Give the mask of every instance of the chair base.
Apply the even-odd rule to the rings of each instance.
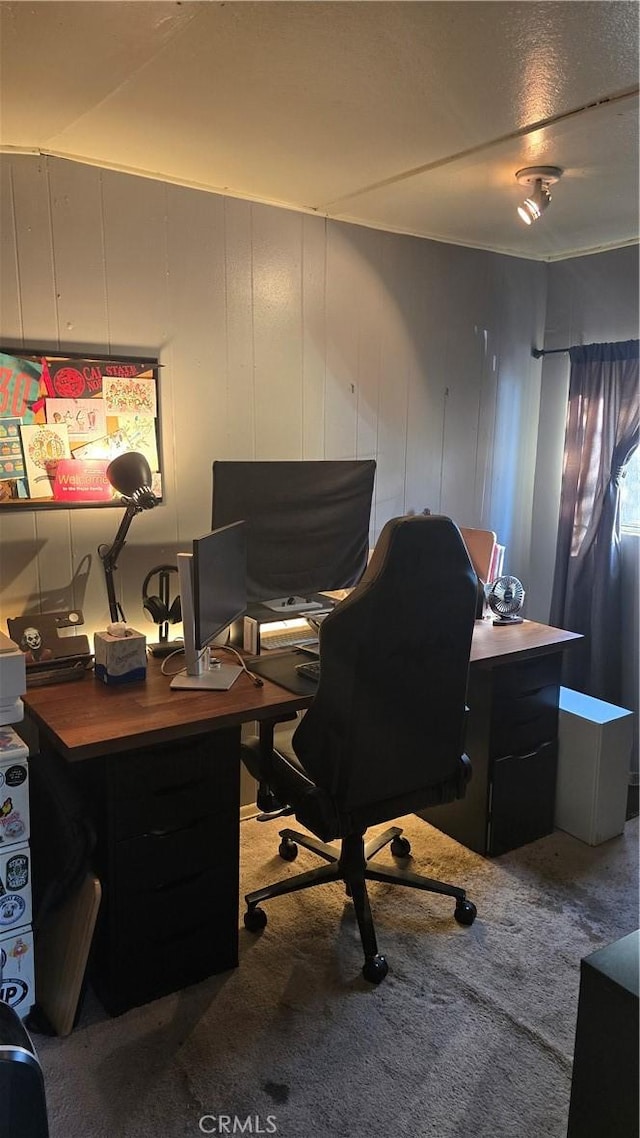
[[[389,843],[394,856],[407,857],[410,853],[410,843],[402,835],[402,829],[394,826],[366,842],[363,834],[353,834],[343,838],[340,848],[324,843],[313,837],[290,829],[280,831],[280,857],[291,862],[297,855],[299,845],[322,857],[328,864],[251,892],[245,896],[247,908],[244,918],[245,928],[257,933],[267,925],[266,913],[259,907],[261,902],[323,884],[343,880],[354,905],[365,959],[362,973],[366,980],[377,984],[387,975],[388,967],[385,957],[379,954],[366,885],[367,880],[405,886],[456,898],[455,919],[462,925],[472,925],[477,913],[475,905],[467,899],[464,889],[413,873],[407,870],[373,861],[374,855]]]

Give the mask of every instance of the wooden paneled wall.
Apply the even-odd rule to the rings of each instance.
[[[129,622],[144,628],[139,588],[146,572],[210,528],[212,460],[376,457],[377,471],[371,542],[389,516],[426,507],[452,515],[460,524],[494,529],[507,548],[507,569],[528,580],[541,365],[530,357],[531,345],[542,341],[546,295],[546,265],[377,231],[57,159],[1,155],[0,339],[15,346],[159,355],[165,503],[135,519],[115,578]],[[97,545],[111,541],[121,517],[116,510],[1,512],[0,619],[41,608],[83,607],[88,633],[104,626],[109,616]]]

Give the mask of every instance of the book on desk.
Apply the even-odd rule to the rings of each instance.
[[[93,662],[93,655],[90,650],[88,637],[83,633],[70,636],[60,635],[60,629],[74,628],[83,623],[82,613],[78,610],[71,612],[54,612],[28,615],[6,619],[10,638],[23,652],[25,662],[27,687],[39,686],[46,683],[80,679]]]

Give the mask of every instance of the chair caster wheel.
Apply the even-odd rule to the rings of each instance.
[[[254,906],[246,911],[244,915],[244,924],[246,929],[252,932],[258,932],[264,929],[267,924],[267,915],[265,911],[258,906]]]
[[[409,856],[411,851],[411,846],[409,840],[401,836],[395,836],[390,843],[390,851],[393,856],[401,858]]]
[[[295,860],[298,854],[298,845],[293,841],[291,839],[285,838],[280,843],[278,852],[281,858],[286,861],[291,862]]]
[[[459,924],[467,926],[472,925],[477,915],[477,909],[474,903],[466,899],[457,902],[454,914],[455,918]]]
[[[376,984],[380,983],[386,976],[388,972],[388,964],[384,956],[379,954],[366,960],[362,970],[362,974],[365,979],[370,982]]]

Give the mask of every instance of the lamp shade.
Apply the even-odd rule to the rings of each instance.
[[[126,497],[134,497],[139,490],[151,487],[152,476],[149,464],[144,455],[138,452],[132,451],[120,455],[110,462],[106,470],[106,476],[111,485],[121,494]]]

